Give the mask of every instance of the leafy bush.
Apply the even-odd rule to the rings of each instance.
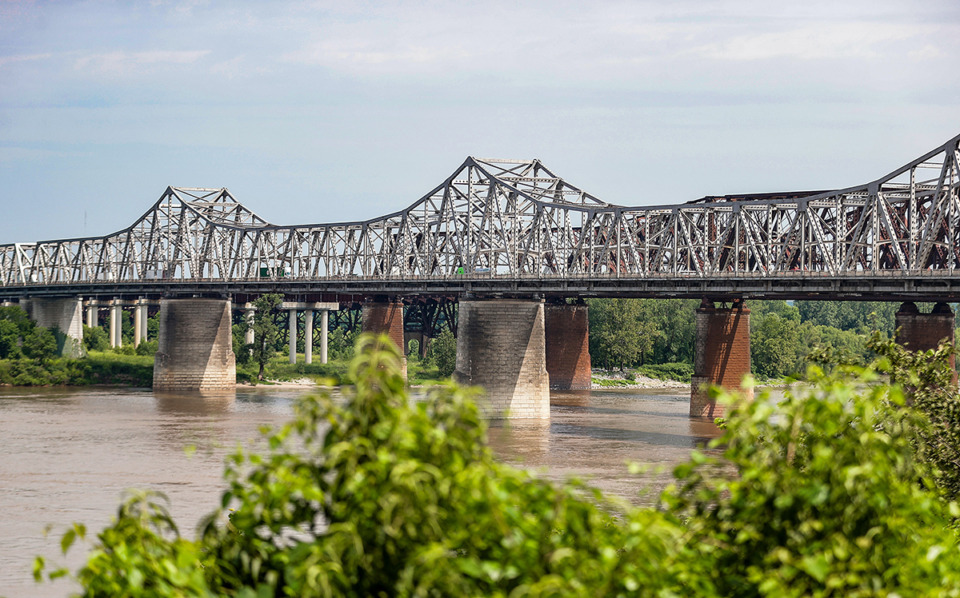
[[[158,349],[159,345],[159,341],[153,340],[155,341],[142,341],[135,349],[135,354],[142,356],[154,356]]]
[[[927,418],[929,425],[919,428],[915,446],[921,460],[932,467],[932,473],[938,487],[949,500],[960,499],[960,399],[954,379],[956,372],[950,365],[950,357],[955,354],[955,348],[947,343],[934,350],[912,352],[875,333],[868,345],[882,357],[881,368],[906,387],[908,401]]]
[[[105,351],[109,350],[110,346],[108,334],[103,328],[98,326],[90,327],[83,325],[83,339],[84,345],[87,350],[101,351]]]
[[[449,378],[453,373],[456,367],[456,339],[450,331],[445,329],[436,337],[431,340],[427,350],[427,363],[437,366],[439,378]]]
[[[663,364],[650,364],[641,366],[637,368],[637,372],[647,377],[665,380],[675,380],[683,382],[690,382],[693,374],[693,365],[688,363],[665,363]]]
[[[924,426],[921,416],[905,408],[902,390],[879,383],[874,371],[861,371],[858,377],[827,376],[813,367],[809,376],[812,386],[800,386],[777,403],[766,391],[756,401],[737,404],[726,424],[726,433],[714,444],[725,447],[722,463],[735,466],[737,475],[714,473],[715,461],[697,452],[690,463],[677,468],[678,487],[664,494],[664,507],[689,519],[689,547],[713,564],[717,592],[724,596],[912,596],[955,595],[960,591],[960,560],[955,536],[947,528],[950,516],[960,514],[955,504],[944,504],[930,491],[929,468],[915,460],[916,432]]]
[[[449,383],[433,387],[427,400],[410,405],[400,370],[400,352],[385,338],[363,336],[348,376],[355,386],[345,389],[346,405],[338,406],[328,397],[303,399],[291,424],[268,433],[266,454],[237,452],[227,463],[227,489],[195,542],[182,538],[162,503],[144,494],[124,502],[114,523],[96,536],[88,561],[76,575],[88,595],[197,596],[677,596],[960,596],[960,551],[949,522],[960,510],[931,491],[930,468],[916,460],[917,434],[927,423],[906,405],[900,388],[880,383],[873,371],[864,370],[851,377],[812,370],[810,384],[776,402],[766,396],[730,407],[720,458],[698,452],[675,470],[676,486],[664,493],[660,509],[634,508],[609,502],[599,493],[574,482],[558,485],[497,462],[485,442],[485,427],[468,391]],[[63,536],[64,551],[87,532],[77,524]],[[35,574],[42,578],[47,563],[38,559]]]

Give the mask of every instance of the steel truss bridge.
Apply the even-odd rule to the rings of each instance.
[[[545,296],[736,297],[921,300],[960,300],[960,135],[873,182],[844,189],[818,192],[712,197],[676,205],[629,207],[607,203],[558,177],[538,160],[467,159],[446,180],[406,209],[366,221],[286,226],[271,224],[238,202],[228,190],[168,187],[149,210],[128,228],[106,236],[0,245],[0,297],[83,295],[89,296],[197,293],[252,294],[277,291],[293,294],[456,296],[466,293]]]

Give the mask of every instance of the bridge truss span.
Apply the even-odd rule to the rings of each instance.
[[[0,245],[0,292],[53,292],[58,289],[178,286],[227,285],[234,289],[266,286],[360,284],[372,288],[381,283],[437,281],[446,290],[461,288],[456,281],[513,281],[529,289],[539,281],[650,281],[781,280],[864,279],[955,277],[960,264],[960,135],[874,182],[834,191],[709,198],[678,205],[628,207],[607,203],[561,179],[538,160],[467,159],[449,178],[404,210],[370,220],[345,223],[285,226],[271,224],[238,202],[227,189],[166,188],[158,201],[130,227],[107,236]]]

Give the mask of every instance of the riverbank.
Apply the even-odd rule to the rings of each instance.
[[[100,385],[142,387],[152,387],[154,357],[150,355],[131,355],[108,351],[92,351],[85,357],[77,359],[61,358],[42,362],[32,359],[16,359],[0,360],[0,386],[93,386]],[[241,388],[259,385],[282,387],[337,386],[347,376],[348,364],[342,360],[332,360],[326,364],[305,364],[302,360],[292,365],[285,357],[277,356],[265,366],[265,381],[256,380],[259,368],[256,364],[237,364],[237,383]],[[654,377],[635,372],[624,373],[595,369],[592,375],[594,388],[651,389],[668,389],[689,387],[689,381]],[[424,385],[443,380],[436,366],[426,366],[418,360],[408,360],[408,378],[411,385]]]

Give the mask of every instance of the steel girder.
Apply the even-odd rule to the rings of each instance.
[[[102,237],[0,245],[0,287],[49,287],[163,281],[310,281],[399,279],[611,277],[616,278],[778,276],[811,273],[845,277],[897,272],[912,274],[933,270],[951,276],[960,266],[960,142],[959,136],[874,182],[860,186],[785,199],[700,201],[668,206],[627,207],[606,203],[561,179],[537,161],[468,158],[450,177],[410,207],[380,218],[350,223],[284,226],[272,225],[241,205],[226,189],[167,188],[153,207],[127,229]]]

